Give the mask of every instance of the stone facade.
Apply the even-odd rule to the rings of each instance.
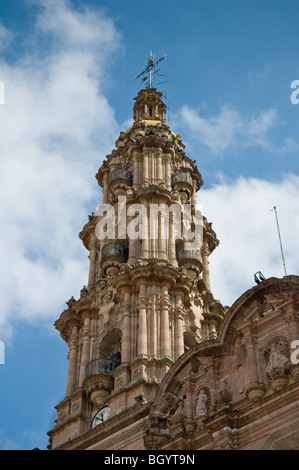
[[[230,309],[213,298],[210,288],[208,257],[219,244],[216,235],[207,219],[203,215],[201,240],[197,250],[189,250],[184,235],[176,236],[174,215],[171,211],[166,219],[163,215],[174,203],[183,210],[188,204],[191,208],[191,223],[195,223],[196,194],[203,182],[197,167],[186,155],[180,136],[174,134],[165,121],[166,108],[161,94],[152,87],[138,92],[134,108],[134,123],[128,131],[120,133],[115,149],[107,157],[96,176],[99,184],[103,189],[103,205],[107,210],[91,215],[79,236],[89,252],[90,265],[88,285],[83,287],[77,300],[72,297],[55,325],[69,347],[69,367],[65,398],[57,407],[57,420],[49,435],[51,449],[260,449],[299,448],[299,411],[299,367],[291,363],[291,343],[299,338],[298,314],[299,298],[299,277],[287,276],[280,280],[272,278],[264,281],[241,296]],[[127,235],[128,228],[134,221],[136,203],[143,207],[146,230],[156,232],[156,237],[135,238]],[[110,207],[115,216],[114,231],[99,237],[99,227],[104,227]],[[153,217],[149,210],[153,204],[164,208]],[[162,236],[165,222],[168,229],[166,238]],[[122,212],[128,215],[123,223]]]

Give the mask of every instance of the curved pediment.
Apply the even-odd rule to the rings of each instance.
[[[245,292],[241,297],[237,299],[227,313],[219,332],[219,341],[223,344],[226,351],[231,351],[235,343],[238,331],[242,330],[241,325],[245,326],[247,322],[257,325],[259,321],[267,317],[268,319],[287,310],[287,308],[290,302],[299,304],[299,276],[291,275],[280,279],[272,277]]]
[[[237,448],[239,428],[246,427],[247,439],[266,441],[270,429],[277,429],[281,424],[280,413],[288,413],[283,409],[290,407],[294,410],[294,403],[299,401],[299,365],[292,362],[291,357],[293,341],[299,339],[298,309],[299,305],[299,276],[287,276],[282,279],[272,278],[247,291],[236,301],[228,312],[221,327],[217,340],[210,340],[198,344],[183,354],[170,369],[162,381],[158,390],[149,415],[149,422],[145,434],[145,442],[148,448],[171,448],[171,441],[180,439],[184,432],[192,432],[195,448]],[[259,427],[265,416],[272,425]],[[274,412],[273,418],[267,418]]]

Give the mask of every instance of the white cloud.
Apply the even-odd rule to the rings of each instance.
[[[294,175],[285,176],[281,181],[272,182],[254,178],[240,178],[233,181],[223,180],[218,184],[206,190],[201,190],[199,194],[199,200],[203,205],[204,213],[212,223],[220,243],[210,257],[211,269],[211,288],[216,298],[229,305],[248,289],[254,286],[254,273],[258,271],[262,272],[266,278],[273,277],[284,277],[284,272],[274,211],[270,210],[277,205],[278,216],[286,265],[287,274],[299,274],[299,260],[297,255],[299,234],[299,177]]]
[[[287,138],[283,144],[279,147],[273,144],[271,133],[279,124],[279,118],[277,109],[268,109],[260,112],[248,118],[244,117],[238,110],[229,105],[224,105],[216,116],[202,117],[200,110],[196,110],[187,106],[183,106],[176,117],[179,127],[185,128],[187,133],[194,142],[209,149],[210,152],[215,155],[222,155],[225,151],[249,147],[256,147],[269,152],[277,151],[282,152],[293,151],[297,146],[293,139]]]
[[[38,18],[37,26],[43,34],[48,34],[50,38],[59,49],[62,42],[65,51],[68,47],[70,51],[74,48],[84,50],[85,53],[91,47],[93,53],[97,52],[97,60],[107,58],[107,54],[115,51],[116,39],[119,39],[119,35],[116,30],[113,22],[108,20],[99,10],[94,10],[89,7],[83,5],[74,13],[70,0],[39,0],[39,4],[45,8],[45,13]],[[119,47],[119,42],[116,46]]]
[[[97,186],[94,176],[105,154],[110,151],[118,131],[113,111],[103,93],[111,54],[117,52],[120,45],[120,37],[112,21],[98,11],[86,9],[78,11],[72,8],[69,2],[49,0],[38,3],[43,6],[37,19],[34,35],[28,42],[33,49],[14,64],[1,60],[1,77],[6,87],[6,104],[0,107],[1,210],[0,215],[1,230],[0,253],[1,260],[0,327],[0,338],[9,338],[18,320],[34,322],[50,318],[54,320],[61,314],[56,309],[87,282],[88,268],[87,253],[77,235],[87,220],[87,213],[100,198],[100,190]],[[42,54],[35,52],[38,42],[48,45]]]

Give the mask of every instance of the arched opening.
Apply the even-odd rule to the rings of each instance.
[[[110,331],[105,335],[100,344],[99,351],[99,357],[102,359],[106,359],[113,362],[115,369],[121,362],[121,329],[115,328]]]

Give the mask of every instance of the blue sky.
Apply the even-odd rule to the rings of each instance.
[[[288,274],[298,274],[299,198],[299,106],[291,103],[291,81],[299,79],[298,26],[299,4],[294,0],[280,1],[164,0],[154,3],[115,0],[103,1],[11,0],[0,4],[0,78],[5,84],[5,105],[0,105],[1,223],[1,288],[0,338],[5,344],[5,364],[0,366],[1,393],[0,420],[0,449],[17,449],[46,448],[54,406],[64,394],[67,374],[67,347],[53,326],[71,295],[77,298],[88,277],[88,255],[77,235],[102,198],[94,177],[105,155],[113,149],[120,130],[128,128],[132,119],[133,99],[142,85],[132,79],[145,67],[150,50],[158,57],[167,54],[167,59],[161,63],[161,70],[169,79],[159,90],[166,93],[169,110],[169,125],[182,136],[187,155],[196,160],[205,182],[198,199],[220,240],[220,245],[211,257],[211,286],[215,296],[225,304],[230,304],[247,289],[253,286],[253,274],[260,269],[266,277],[283,275],[277,232],[272,207],[277,204]]]

